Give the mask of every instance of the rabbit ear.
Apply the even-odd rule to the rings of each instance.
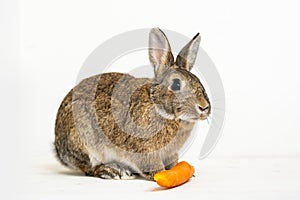
[[[181,68],[185,68],[186,70],[190,71],[193,66],[195,62],[198,51],[199,45],[201,38],[200,34],[198,32],[191,41],[181,50],[176,59],[176,65]]]
[[[169,67],[174,64],[174,59],[172,54],[171,51],[170,45],[167,38],[163,32],[158,28],[154,28],[150,31],[149,38],[149,58],[151,63],[154,67],[155,74],[156,76],[161,74]]]

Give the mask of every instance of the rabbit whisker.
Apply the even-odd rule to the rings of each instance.
[[[206,120],[208,124],[209,126],[210,124],[209,118],[206,118]]]

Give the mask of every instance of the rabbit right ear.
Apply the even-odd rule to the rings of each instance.
[[[150,31],[149,38],[149,58],[151,63],[154,67],[154,71],[156,76],[158,76],[162,74],[167,68],[174,64],[174,60],[168,40],[164,33],[158,28],[154,28]]]
[[[176,59],[176,65],[189,71],[190,71],[193,66],[195,62],[199,47],[199,42],[200,44],[201,37],[199,33],[197,33],[191,41],[181,50]]]

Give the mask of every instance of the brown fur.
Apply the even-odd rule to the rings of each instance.
[[[169,44],[164,34],[158,29],[152,29],[150,35],[150,48],[152,44],[151,40],[159,39],[164,42],[164,47],[168,50],[157,52],[155,48],[151,48],[149,52],[151,61],[155,68],[156,75],[154,79],[142,78],[136,78],[128,74],[114,73],[107,73],[93,76],[84,80],[72,89],[64,99],[58,111],[55,129],[55,146],[58,158],[67,166],[79,169],[87,175],[104,178],[133,178],[135,173],[153,181],[153,175],[158,171],[170,168],[176,164],[178,159],[178,152],[189,136],[194,125],[196,119],[205,119],[210,112],[210,105],[205,91],[198,78],[189,72],[191,63],[195,60],[187,60],[188,66],[180,66],[174,63]],[[179,78],[186,85],[179,93],[168,89],[174,78]],[[194,47],[191,41],[188,50],[184,55],[189,55],[197,53],[198,47]],[[200,115],[194,105],[207,109]]]

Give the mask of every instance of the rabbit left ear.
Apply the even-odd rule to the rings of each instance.
[[[163,72],[169,67],[174,64],[174,60],[173,56],[171,52],[171,48],[167,38],[163,32],[158,28],[154,28],[150,31],[149,38],[149,58],[151,63],[154,67],[155,75],[157,76],[162,75]]]
[[[190,71],[193,66],[195,63],[201,38],[200,34],[198,32],[191,41],[181,50],[176,59],[176,65],[181,68],[185,68],[186,70]]]

